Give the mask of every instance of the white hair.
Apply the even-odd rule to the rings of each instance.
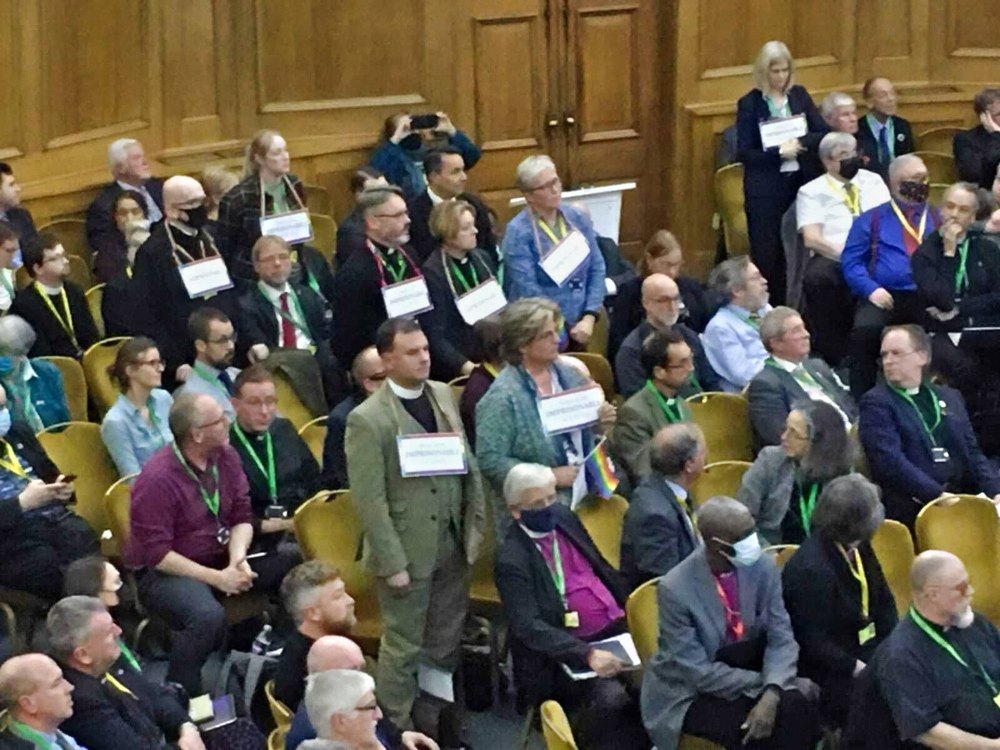
[[[304,701],[309,720],[320,738],[330,739],[330,721],[332,716],[354,712],[361,698],[375,689],[374,679],[365,672],[354,670],[336,669],[315,673],[307,677]]]
[[[848,133],[840,132],[830,132],[825,135],[820,142],[818,149],[818,153],[821,160],[831,158],[833,151],[839,148],[846,148],[852,150],[856,150],[857,146],[857,142],[854,136]]]
[[[106,612],[108,608],[98,599],[94,597],[75,595],[61,599],[50,608],[46,620],[46,628],[49,644],[49,651],[54,658],[65,663],[75,650],[90,635],[94,615]]]
[[[26,356],[33,346],[36,340],[36,333],[30,324],[22,318],[16,315],[5,315],[0,318],[0,354],[13,357]]]
[[[788,63],[789,69],[789,77],[786,87],[786,92],[794,83],[795,63],[787,46],[781,41],[773,40],[765,43],[761,48],[753,65],[752,76],[755,86],[762,91],[766,92],[769,87],[768,72],[772,63],[776,61],[783,61]]]
[[[828,119],[834,113],[837,108],[846,106],[857,105],[852,97],[845,93],[835,91],[827,95],[822,101],[820,107],[820,113],[824,119]]]
[[[115,173],[118,167],[127,161],[127,151],[134,146],[141,146],[141,142],[133,138],[121,138],[112,142],[108,148],[108,164],[111,171]]]
[[[523,492],[529,489],[544,487],[555,481],[555,475],[551,468],[540,464],[528,463],[521,463],[512,467],[506,476],[503,485],[503,495],[509,507],[518,505]]]
[[[540,173],[546,169],[557,169],[552,159],[547,155],[534,155],[526,158],[517,166],[515,178],[517,187],[524,192],[531,187],[531,183]]]
[[[888,174],[890,183],[896,182],[899,172],[914,160],[923,164],[922,159],[915,154],[910,153],[898,156],[891,161],[888,168]]]

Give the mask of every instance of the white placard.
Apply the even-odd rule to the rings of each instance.
[[[266,236],[272,235],[280,237],[290,244],[300,244],[313,239],[313,232],[308,210],[299,210],[260,218],[259,223],[261,235]]]
[[[638,186],[635,182],[627,182],[588,187],[562,192],[562,202],[583,203],[588,207],[595,232],[600,236],[612,238],[617,244],[619,240],[620,220],[623,192],[633,190]],[[516,207],[525,205],[525,198],[520,196],[510,199],[510,205]]]
[[[426,283],[423,277],[416,277],[404,281],[382,287],[382,293],[388,318],[412,316],[433,309]]]
[[[224,261],[221,256],[215,256],[180,265],[178,269],[183,283],[191,299],[202,297],[224,290],[232,288],[233,284]]]
[[[407,435],[397,436],[397,444],[401,473],[404,478],[445,475],[462,475],[467,473],[468,469],[465,451],[465,444],[461,433],[418,433]]]
[[[459,297],[455,301],[457,309],[465,322],[469,325],[474,325],[480,320],[506,307],[507,301],[502,289],[495,278],[490,278]]]
[[[561,286],[586,262],[590,255],[590,246],[582,232],[578,230],[573,230],[542,257],[539,263],[542,269],[556,285]]]
[[[759,125],[762,144],[763,149],[778,147],[786,141],[806,136],[808,129],[806,119],[804,114],[783,118],[776,118],[763,122]]]
[[[538,399],[538,409],[543,427],[548,434],[556,434],[570,431],[594,424],[598,421],[598,410],[605,400],[603,391],[599,385],[593,384],[570,389],[548,396],[543,396]]]
[[[418,666],[418,686],[420,690],[442,700],[450,703],[454,702],[453,674],[432,665],[420,662]]]

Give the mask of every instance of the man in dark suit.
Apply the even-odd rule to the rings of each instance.
[[[888,183],[888,164],[897,156],[915,151],[914,139],[909,122],[896,114],[897,110],[897,101],[896,92],[890,80],[884,77],[871,77],[864,83],[862,94],[869,112],[860,120],[856,137],[861,150],[870,157],[867,168],[876,172]]]
[[[205,750],[201,737],[184,708],[168,689],[153,682],[131,667],[116,664],[121,655],[118,639],[122,632],[99,599],[83,596],[70,596],[59,601],[50,609],[46,622],[52,656],[62,665],[64,677],[73,685],[73,714],[60,726],[89,750],[116,750],[123,747],[132,750],[160,750],[168,740],[181,750]]]
[[[618,573],[603,558],[574,512],[556,502],[556,479],[550,468],[535,464],[518,464],[511,469],[504,482],[503,494],[514,520],[497,552],[495,581],[510,623],[512,652],[519,707],[537,707],[543,700],[556,699],[566,708],[578,745],[589,748],[649,748],[649,743],[642,732],[634,702],[618,678],[624,665],[612,652],[591,646],[592,642],[626,632],[623,607],[628,593]],[[598,675],[595,679],[572,681],[562,667],[591,670]]]
[[[123,190],[135,191],[143,197],[146,205],[146,215],[152,225],[163,218],[163,180],[153,177],[141,143],[132,138],[122,138],[113,142],[108,148],[108,163],[114,180],[104,187],[87,210],[86,219],[87,242],[96,250],[107,245],[109,241],[107,236],[116,234],[117,230],[113,213],[113,208],[116,196]]]
[[[980,124],[973,128],[956,134],[953,143],[955,164],[960,180],[973,183],[988,190],[991,189],[1000,159],[1000,88],[986,88],[976,95],[973,103],[975,112]]]
[[[760,330],[761,341],[770,354],[763,369],[749,384],[748,395],[750,418],[760,446],[780,444],[787,417],[795,402],[805,399],[826,401],[840,411],[847,428],[857,421],[857,408],[848,391],[834,372],[822,359],[810,357],[810,335],[799,313],[787,307],[773,308],[762,320]]]
[[[4,162],[0,162],[0,221],[4,221],[12,227],[22,242],[34,236],[37,232],[31,213],[21,205],[20,195],[21,191],[10,165]]]
[[[634,491],[625,517],[621,547],[621,570],[632,589],[651,579],[665,574],[690,554],[701,543],[694,524],[693,507],[689,492],[691,487],[704,468],[706,461],[706,447],[703,433],[699,427],[691,423],[678,423],[664,427],[653,436],[649,453],[650,471]]]
[[[469,203],[474,209],[477,234],[477,247],[485,250],[494,270],[498,267],[497,240],[493,231],[486,206],[478,196],[465,191],[467,176],[462,152],[453,146],[443,146],[429,152],[423,161],[424,171],[427,181],[427,188],[407,201],[411,221],[410,230],[410,243],[416,255],[414,259],[421,265],[427,260],[440,243],[432,234],[429,227],[429,217],[434,205],[443,201],[459,199]]]
[[[983,493],[1000,501],[1000,475],[982,453],[970,423],[963,400],[957,390],[925,382],[925,374],[931,358],[931,339],[921,327],[913,325],[887,327],[882,337],[881,352],[885,381],[865,394],[860,401],[860,436],[874,480],[881,485],[888,516],[912,527],[918,512],[923,505],[945,493]]]

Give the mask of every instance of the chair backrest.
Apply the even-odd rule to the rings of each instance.
[[[953,142],[955,134],[962,132],[962,128],[950,126],[929,129],[915,136],[915,147],[922,151],[928,151],[949,154],[953,152]]]
[[[332,217],[324,214],[310,212],[310,219],[313,231],[313,240],[309,243],[320,252],[328,264],[332,265],[335,255],[336,235],[337,227],[336,223]]]
[[[87,304],[100,336],[104,338],[106,330],[104,323],[102,309],[103,293],[105,285],[104,282],[93,286],[86,290],[85,295]]]
[[[121,478],[109,487],[104,496],[104,503],[106,515],[113,538],[116,542],[119,549],[123,552],[128,541],[130,533],[130,493],[131,483],[139,474],[134,474]]]
[[[1000,586],[997,579],[998,561],[997,535],[1000,525],[995,506],[989,500],[969,495],[962,495],[956,500],[934,500],[923,507],[916,519],[916,533],[919,551],[934,549],[948,551],[960,558],[968,571],[970,581],[975,590],[973,605],[993,622],[1000,622]]]
[[[933,206],[940,209],[942,205],[944,194],[950,185],[942,183],[930,183],[929,190],[928,202]]]
[[[67,258],[69,262],[69,270],[67,278],[83,290],[89,289],[94,283],[94,277],[88,265],[88,261],[76,255],[68,255]]]
[[[752,461],[754,457],[752,428],[749,419],[748,401],[744,395],[719,392],[708,392],[688,397],[687,403],[691,410],[693,421],[700,426],[705,434],[708,459],[713,463],[725,460]]]
[[[317,462],[322,466],[324,445],[327,432],[327,416],[322,416],[308,422],[297,431],[299,435],[309,448]]]
[[[913,153],[922,159],[927,168],[930,183],[951,184],[958,181],[958,173],[950,149],[947,153],[934,151],[917,151]]]
[[[85,519],[99,537],[111,527],[105,510],[104,495],[118,478],[117,470],[102,440],[99,425],[87,422],[70,422],[48,427],[38,434],[39,443],[62,474],[76,474],[74,483],[76,502],[74,510]]]
[[[805,246],[797,225],[797,209],[794,201],[785,212],[781,221],[781,238],[785,256],[786,268],[786,304],[795,309],[801,309],[803,284],[806,266],[810,257],[810,252]]]
[[[546,744],[546,750],[578,750],[568,719],[561,705],[556,700],[546,700],[541,707],[541,716],[543,736]]]
[[[86,221],[81,219],[61,219],[50,223],[38,228],[39,233],[54,234],[69,256],[76,256],[83,260],[84,267],[89,269],[92,262],[92,251],[86,237]],[[89,284],[82,288],[88,288]]]
[[[716,211],[721,218],[725,243],[729,257],[748,254],[750,249],[743,188],[744,166],[739,162],[719,168],[715,173],[714,187]]]
[[[909,607],[911,594],[909,574],[915,554],[912,537],[908,528],[900,522],[890,519],[884,521],[875,534],[871,542],[872,547],[895,601],[898,613],[902,615]]]
[[[482,608],[487,608],[500,603],[499,594],[496,588],[494,572],[496,556],[497,538],[495,518],[496,504],[491,494],[496,491],[489,487],[484,487],[484,491],[487,495],[485,524],[483,530],[483,538],[480,544],[478,557],[472,566],[470,577],[470,600]]]
[[[641,661],[645,665],[656,652],[658,647],[659,620],[658,615],[657,586],[660,579],[656,578],[642,584],[631,593],[626,602],[626,613],[628,628]]]
[[[108,372],[108,367],[113,364],[119,349],[129,337],[115,337],[102,340],[94,344],[84,352],[81,362],[88,387],[90,397],[100,416],[103,417],[104,413],[113,405],[120,392],[112,381]]]
[[[285,750],[286,736],[289,733],[290,725],[286,727],[277,727],[268,735],[267,742],[267,750]]]
[[[70,415],[72,421],[86,422],[88,418],[88,389],[83,369],[79,362],[73,358],[54,355],[40,358],[53,364],[59,368],[63,381],[63,389]]]
[[[781,570],[790,557],[797,551],[799,545],[789,544],[766,546],[763,551],[773,556],[774,563],[779,570]]]
[[[588,498],[576,509],[576,513],[601,554],[609,564],[616,569],[620,569],[620,547],[625,513],[628,508],[628,502],[618,494],[606,499],[594,496]]]
[[[278,410],[281,415],[290,420],[297,430],[317,418],[305,405],[296,392],[289,378],[281,371],[272,372],[274,380],[278,405]]]
[[[265,683],[264,690],[268,703],[271,714],[275,722],[276,727],[281,728],[285,728],[290,727],[293,717],[293,712],[281,701],[274,694],[274,678]]]
[[[333,207],[331,198],[328,190],[322,186],[311,184],[303,184],[306,202],[310,212],[329,216],[333,216]]]
[[[567,356],[577,359],[587,367],[594,382],[600,385],[608,402],[614,401],[616,397],[613,372],[610,364],[603,354],[588,352],[567,352]]]
[[[455,378],[448,382],[448,384],[451,390],[456,403],[459,403],[468,381],[468,376],[464,375]]]
[[[598,312],[598,316],[595,322],[593,332],[586,346],[586,352],[598,354],[607,358],[609,334],[609,318],[606,309],[602,307]]]
[[[702,473],[695,481],[691,488],[690,493],[694,506],[698,507],[710,498],[716,496],[723,496],[735,498],[740,487],[743,475],[753,464],[748,461],[740,461],[730,460],[716,462],[706,465]]]

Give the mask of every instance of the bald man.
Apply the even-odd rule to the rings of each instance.
[[[918,555],[911,568],[912,608],[877,651],[868,670],[874,672],[874,688],[867,696],[860,696],[847,731],[852,735],[873,737],[867,743],[853,746],[874,748],[879,735],[870,729],[891,718],[895,725],[895,740],[916,742],[939,750],[971,750],[1000,747],[1000,711],[995,697],[1000,687],[1000,632],[991,622],[971,609],[974,591],[962,561],[951,553],[931,550]],[[884,705],[871,697],[873,691],[884,696]],[[871,715],[880,707],[888,716]],[[883,740],[878,750],[888,746]]]
[[[84,750],[73,738],[58,730],[59,725],[73,714],[72,686],[64,677],[58,665],[50,657],[37,653],[31,653],[9,658],[0,668],[0,699],[11,720],[0,733],[0,747],[4,750],[29,750],[33,748],[67,750]]]
[[[642,716],[651,738],[659,750],[675,750],[681,733],[703,738],[734,750],[753,740],[752,748],[814,748],[820,733],[815,705],[798,688],[811,682],[797,680],[798,649],[782,598],[780,575],[769,557],[762,556],[753,518],[744,506],[732,498],[716,497],[705,503],[697,514],[697,527],[705,544],[677,565],[657,583],[661,642],[670,644],[669,650],[660,650],[647,665],[642,688]]]
[[[720,389],[718,377],[709,363],[697,334],[685,325],[678,322],[682,307],[681,293],[675,281],[665,274],[650,274],[642,283],[642,304],[645,311],[645,319],[625,338],[615,358],[615,374],[619,392],[627,398],[640,390],[647,379],[642,363],[641,352],[643,341],[654,331],[675,330],[681,334],[691,349],[694,359],[694,377],[690,385],[681,395],[685,397],[703,390],[713,391]]]
[[[236,322],[239,318],[238,295],[222,258],[205,228],[207,215],[205,191],[197,180],[186,176],[176,176],[165,181],[163,189],[165,220],[154,227],[150,237],[137,251],[130,291],[136,314],[136,333],[148,336],[157,342],[161,355],[165,360],[164,387],[170,388],[183,378],[176,370],[194,358],[194,348],[187,329],[187,319],[193,311],[203,306],[215,307]],[[181,269],[197,261],[206,261],[184,271],[184,278]],[[190,279],[196,269],[200,279]]]
[[[307,659],[308,675],[335,669],[366,670],[365,658],[359,646],[347,637],[335,635],[321,637],[315,641],[308,654]],[[383,716],[378,721],[376,728],[376,736],[386,750],[395,750],[400,747],[406,750],[439,750],[438,746],[432,739],[418,732],[407,731],[402,733],[387,717]],[[294,750],[303,742],[316,737],[315,729],[310,723],[304,701],[302,701],[293,719],[291,727],[285,739],[285,750]]]

